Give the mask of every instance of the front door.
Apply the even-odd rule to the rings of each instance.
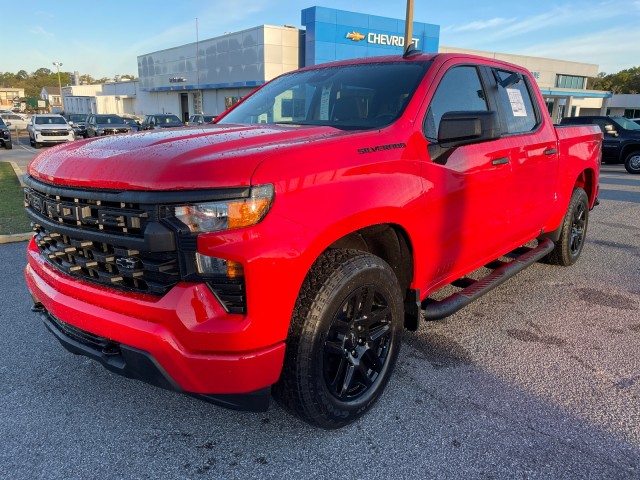
[[[504,238],[509,228],[509,206],[511,165],[501,157],[500,140],[462,146],[448,151],[441,155],[437,143],[439,123],[444,113],[451,111],[489,111],[491,103],[487,97],[485,86],[481,80],[479,67],[474,65],[453,65],[445,71],[429,104],[423,125],[423,134],[429,142],[429,158],[424,162],[423,174],[425,185],[425,213],[422,219],[425,223],[427,246],[432,251],[426,268],[431,284],[424,287],[429,289],[447,279],[451,280],[497,256],[505,244]]]

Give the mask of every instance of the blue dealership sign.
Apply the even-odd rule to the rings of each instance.
[[[402,54],[404,45],[405,20],[356,13],[322,7],[312,7],[301,11],[301,22],[306,28],[305,47],[305,65],[309,66],[332,61],[386,55]],[[419,49],[426,53],[437,53],[439,42],[439,25],[413,22],[413,40]]]

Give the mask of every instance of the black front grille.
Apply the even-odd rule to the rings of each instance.
[[[36,234],[34,240],[44,261],[56,269],[70,276],[119,290],[162,296],[180,281],[206,282],[228,312],[242,314],[246,313],[245,279],[232,279],[225,277],[204,279],[198,274],[195,259],[197,248],[197,236],[193,234],[173,216],[173,209],[166,206],[248,197],[249,188],[179,191],[141,191],[89,190],[46,184],[26,174],[25,207]]]
[[[66,130],[42,130],[40,132],[42,136],[68,136],[69,132]]]
[[[142,252],[125,247],[97,241],[84,240],[46,230],[43,226],[34,223],[35,241],[44,260],[50,265],[71,276],[119,289],[157,295],[163,295],[174,285],[180,281],[180,271],[176,252],[160,252],[156,253]]]
[[[152,213],[152,209],[146,210],[141,209],[137,204],[84,199],[70,196],[65,198],[59,195],[42,193],[26,187],[25,192],[25,207],[30,208],[49,219],[62,224],[79,228],[112,233],[124,233],[141,237],[147,220]]]

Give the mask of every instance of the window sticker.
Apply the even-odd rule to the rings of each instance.
[[[506,88],[512,111],[514,117],[526,117],[527,113],[523,99],[522,94],[519,89],[510,88]]]
[[[329,102],[331,91],[330,87],[324,86],[321,93],[320,112],[320,120],[329,120]]]

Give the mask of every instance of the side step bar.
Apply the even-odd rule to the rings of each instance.
[[[532,248],[526,247],[520,247],[507,255],[517,255],[512,261],[504,262],[497,259],[484,267],[494,270],[480,281],[464,277],[453,282],[452,285],[462,288],[462,290],[453,294],[445,299],[438,301],[427,298],[421,304],[424,314],[424,319],[428,321],[438,320],[450,316],[480,297],[490,291],[529,266],[545,257],[554,249],[554,242],[548,238],[541,240],[537,246]]]

